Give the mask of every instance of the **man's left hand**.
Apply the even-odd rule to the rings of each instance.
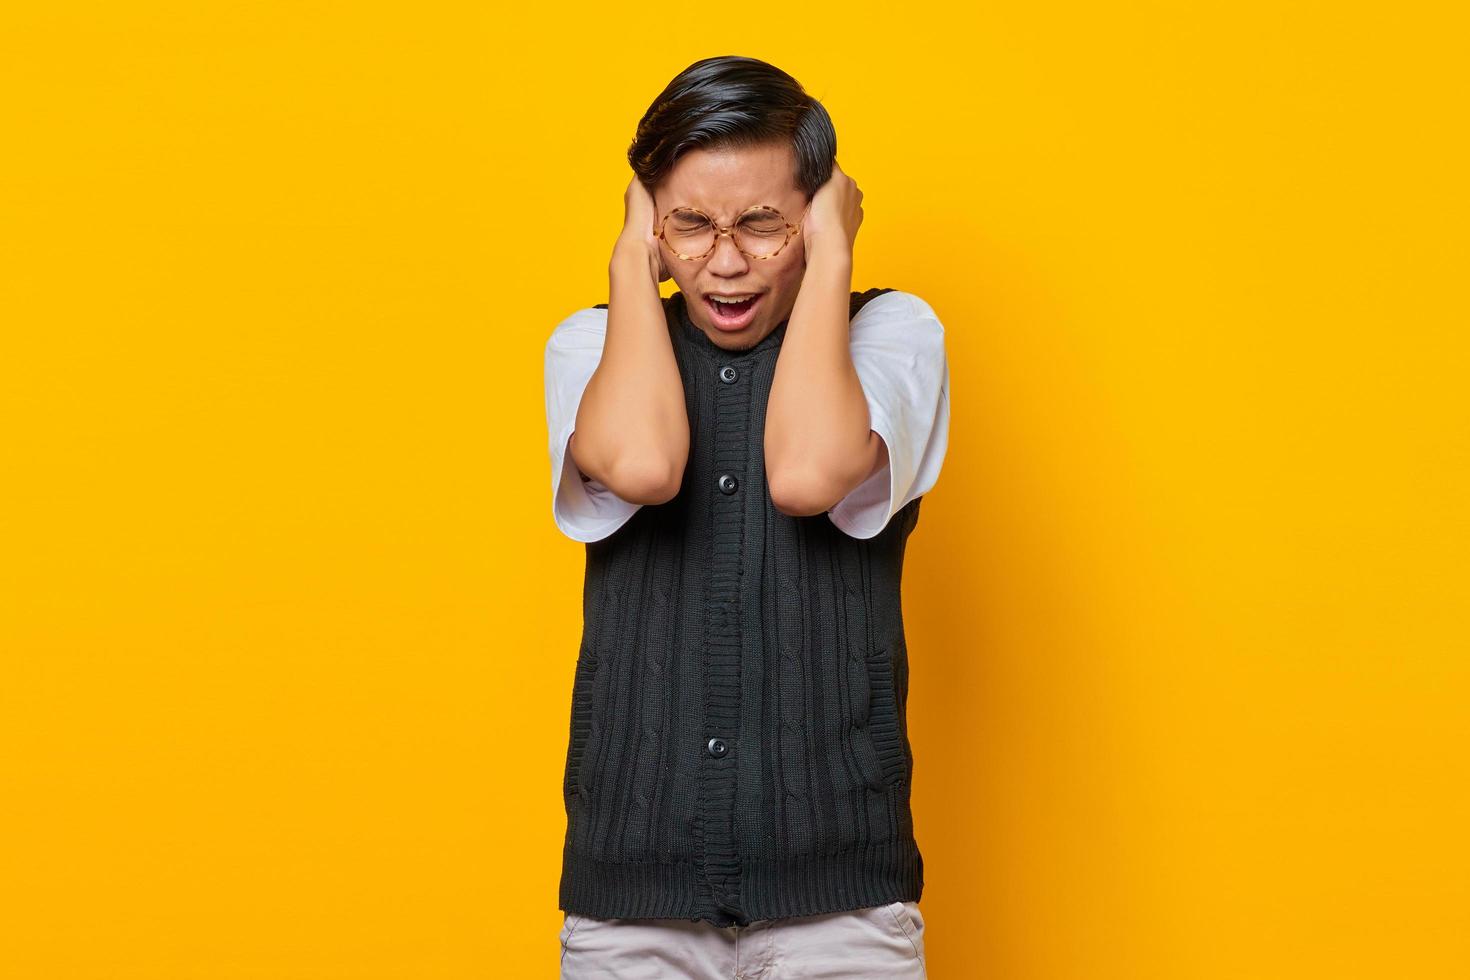
[[[858,231],[863,219],[862,199],[863,193],[852,178],[845,174],[834,159],[832,175],[818,190],[809,204],[802,221],[802,235],[805,258],[809,264],[815,254],[833,252],[846,255],[850,259]]]

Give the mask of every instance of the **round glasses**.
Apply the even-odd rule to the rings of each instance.
[[[676,208],[664,217],[655,236],[666,244],[675,255],[684,260],[699,260],[712,253],[720,237],[729,234],[738,250],[754,259],[769,259],[775,257],[801,229],[797,226],[791,225],[777,209],[765,205],[756,205],[742,212],[730,228],[720,228],[705,212],[689,207]]]

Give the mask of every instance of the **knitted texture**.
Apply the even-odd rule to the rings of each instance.
[[[906,725],[908,665],[900,596],[904,550],[923,498],[912,499],[872,539],[851,538],[824,514],[794,518],[775,509],[765,478],[763,440],[766,407],[787,320],[747,351],[724,351],[690,320],[683,293],[662,300],[686,395],[691,447],[680,492],[665,504],[642,506],[612,535],[586,544],[582,641],[574,674],[563,790],[567,820],[558,904],[565,911],[599,917],[692,919],[724,926],[921,899],[924,865],[914,835],[909,801],[913,766]],[[850,315],[889,288],[852,293]]]

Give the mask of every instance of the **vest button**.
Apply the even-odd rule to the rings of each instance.
[[[733,366],[727,365],[721,368],[719,372],[719,376],[722,381],[726,383],[732,383],[737,379],[738,375],[736,370]]]
[[[720,475],[718,479],[718,486],[720,491],[728,495],[735,493],[738,486],[738,482],[734,476],[728,473]]]
[[[725,756],[728,751],[727,743],[722,739],[716,737],[709,740],[707,744],[707,750],[710,755],[717,758]]]

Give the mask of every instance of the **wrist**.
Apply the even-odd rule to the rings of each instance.
[[[804,279],[833,278],[850,280],[853,270],[853,259],[850,251],[838,248],[820,247],[811,248],[806,257],[805,264]]]
[[[610,269],[619,270],[637,269],[646,270],[656,284],[658,280],[658,256],[646,243],[635,238],[620,237],[614,247],[610,263]]]
[[[809,268],[814,266],[824,269],[840,270],[845,267],[850,270],[853,263],[852,251],[850,247],[845,247],[843,243],[836,243],[823,239],[814,239],[807,242],[806,264]]]

